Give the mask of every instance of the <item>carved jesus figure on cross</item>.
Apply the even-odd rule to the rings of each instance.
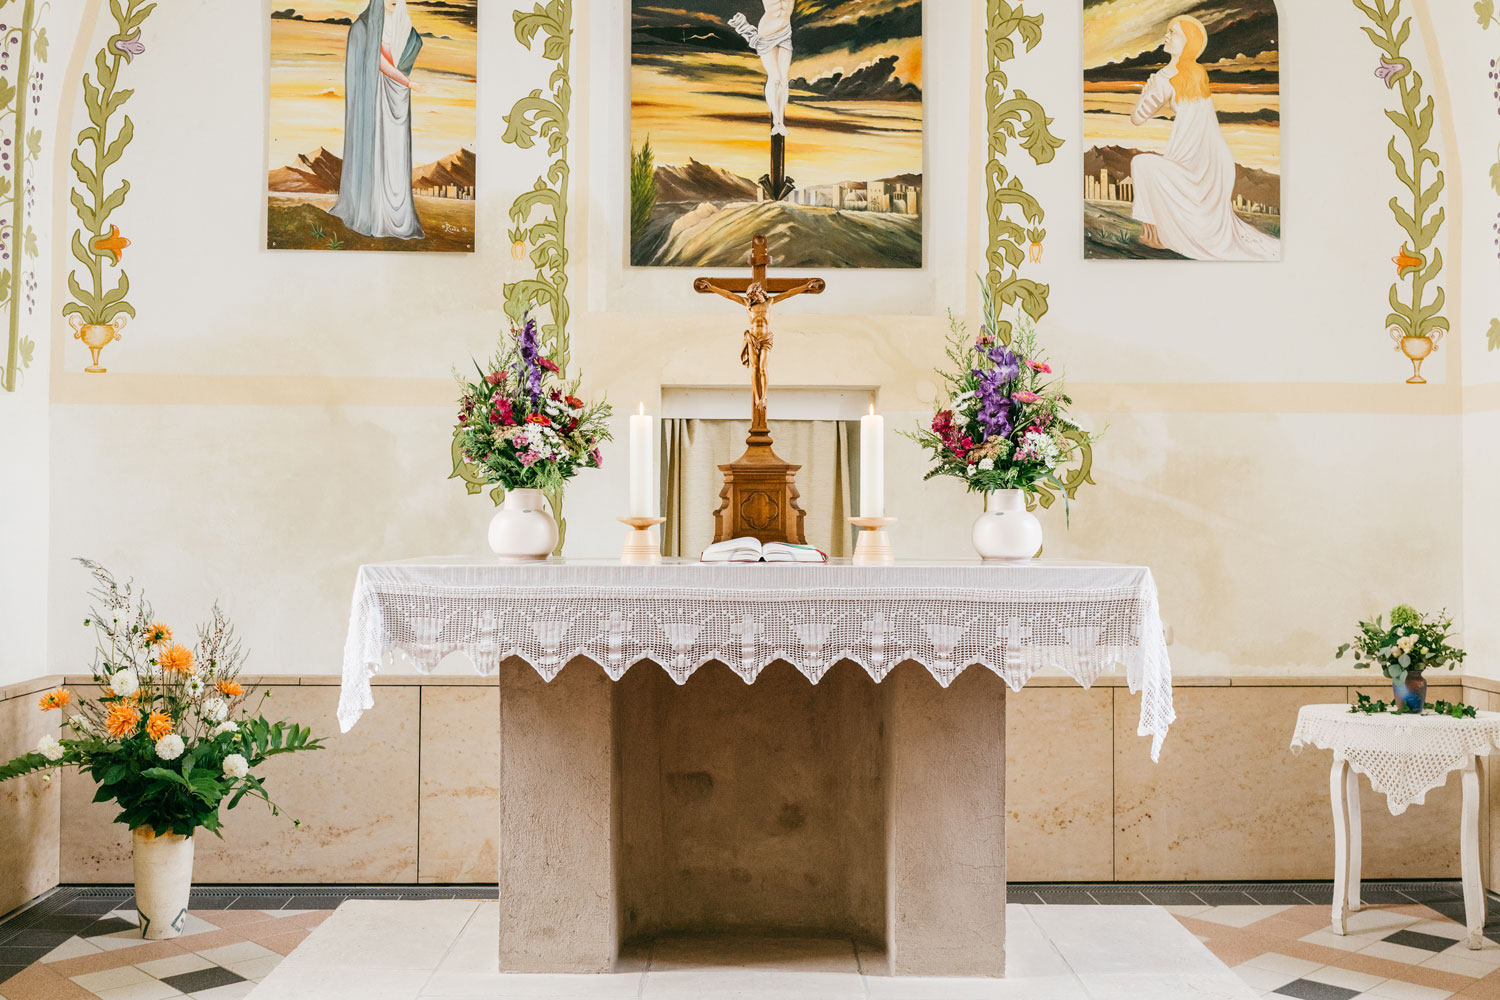
[[[768,279],[766,272],[771,262],[765,235],[758,234],[753,238],[750,259],[752,274],[751,279],[721,279],[697,278],[693,288],[701,294],[717,294],[746,308],[750,324],[745,333],[742,362],[752,373],[752,441],[760,435],[767,435],[768,355],[774,343],[769,318],[770,307],[775,304],[801,294],[821,294],[826,288],[824,279]]]

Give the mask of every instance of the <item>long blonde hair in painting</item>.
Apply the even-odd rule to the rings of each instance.
[[[1170,79],[1178,101],[1197,99],[1207,99],[1211,97],[1211,88],[1207,72],[1197,61],[1207,48],[1208,31],[1196,17],[1184,15],[1176,18],[1171,25],[1181,29],[1186,39],[1184,48],[1175,65],[1175,75]]]

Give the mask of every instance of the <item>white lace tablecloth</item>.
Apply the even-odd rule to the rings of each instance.
[[[1433,714],[1411,715],[1351,713],[1346,704],[1315,704],[1300,708],[1291,745],[1294,754],[1307,745],[1333,751],[1336,759],[1347,761],[1353,770],[1368,777],[1374,789],[1386,795],[1389,811],[1398,816],[1413,804],[1423,804],[1427,792],[1444,784],[1449,773],[1462,769],[1472,756],[1487,756],[1500,745],[1500,713],[1479,711],[1474,719],[1458,719]]]
[[[877,683],[899,662],[919,661],[944,688],[968,665],[983,664],[1017,691],[1041,667],[1056,667],[1085,686],[1122,663],[1131,691],[1143,695],[1138,734],[1152,736],[1153,760],[1173,720],[1171,676],[1154,581],[1148,568],[1046,561],[994,567],[979,564],[815,565],[709,565],[675,560],[652,566],[557,561],[523,566],[454,558],[361,566],[358,574],[345,650],[338,721],[346,732],[373,703],[370,680],[392,652],[405,653],[424,674],[451,652],[464,652],[481,674],[493,674],[507,657],[520,657],[549,681],[573,658],[591,659],[617,681],[632,665],[645,659],[663,666],[679,685],[706,662],[721,661],[750,683],[773,661],[786,660],[815,683],[840,660],[856,661]]]

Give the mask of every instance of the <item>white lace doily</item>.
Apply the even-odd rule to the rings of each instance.
[[[1170,670],[1153,578],[1147,568],[1037,561],[1010,566],[970,564],[857,567],[846,565],[711,565],[671,561],[653,567],[559,561],[519,566],[452,558],[363,566],[357,579],[344,658],[339,722],[346,732],[373,703],[370,681],[390,652],[404,653],[425,674],[449,653],[464,652],[481,674],[494,674],[505,658],[520,657],[549,681],[573,658],[591,659],[617,681],[637,661],[661,664],[679,685],[706,662],[721,661],[750,683],[773,661],[786,660],[815,683],[840,660],[856,661],[877,683],[899,662],[918,661],[945,687],[968,665],[983,664],[1017,690],[1041,667],[1055,666],[1085,686],[1123,663],[1131,691],[1143,695],[1138,734],[1151,736],[1154,760],[1174,716]]]
[[[1334,752],[1336,759],[1346,760],[1355,771],[1368,777],[1374,790],[1385,794],[1390,812],[1398,816],[1413,804],[1423,804],[1427,792],[1444,784],[1449,773],[1463,768],[1472,756],[1486,756],[1500,746],[1500,713],[1480,712],[1472,719],[1459,719],[1431,714],[1411,715],[1351,713],[1347,704],[1320,704],[1301,707],[1290,748],[1297,753],[1307,744]]]

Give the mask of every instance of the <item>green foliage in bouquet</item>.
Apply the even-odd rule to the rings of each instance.
[[[984,327],[976,339],[963,322],[950,318],[950,334],[946,352],[950,367],[936,371],[947,389],[929,426],[902,433],[926,449],[934,463],[924,479],[946,476],[962,479],[973,493],[1016,488],[1050,500],[1052,487],[1070,498],[1088,477],[1087,470],[1066,476],[1062,470],[1094,439],[1069,419],[1066,412],[1072,401],[1039,345],[1034,322],[1023,313],[1004,343],[997,333],[999,321],[994,299],[981,281],[985,310]]]
[[[250,708],[251,695],[238,680],[245,655],[231,625],[216,604],[208,623],[200,627],[194,649],[173,642],[171,629],[155,620],[150,603],[129,583],[121,584],[100,565],[79,559],[94,574],[93,604],[84,625],[93,627],[98,645],[91,673],[100,693],[80,699],[65,687],[46,693],[40,700],[41,711],[60,711],[64,717],[64,738],[43,736],[36,750],[0,766],[0,781],[47,769],[71,766],[89,774],[98,784],[94,802],[115,801],[121,810],[115,821],[161,834],[192,836],[199,827],[221,836],[221,804],[232,810],[247,795],[264,800],[278,816],[280,811],[254,770],[276,755],[324,748],[305,726],[266,719],[261,713],[268,691]]]
[[[477,381],[461,380],[463,391],[456,435],[457,460],[469,468],[471,476],[510,490],[529,488],[560,496],[565,483],[582,469],[601,467],[600,445],[612,438],[607,422],[612,410],[606,402],[588,404],[576,396],[582,379],[563,382],[559,365],[542,354],[536,322],[528,316],[485,372],[476,362]]]
[[[1409,672],[1447,667],[1451,670],[1464,660],[1465,651],[1450,644],[1453,617],[1445,612],[1434,615],[1424,615],[1404,603],[1391,609],[1389,626],[1381,615],[1359,623],[1359,634],[1352,642],[1341,645],[1335,654],[1339,659],[1352,650],[1356,668],[1379,667],[1387,677],[1398,683],[1404,682]]]

